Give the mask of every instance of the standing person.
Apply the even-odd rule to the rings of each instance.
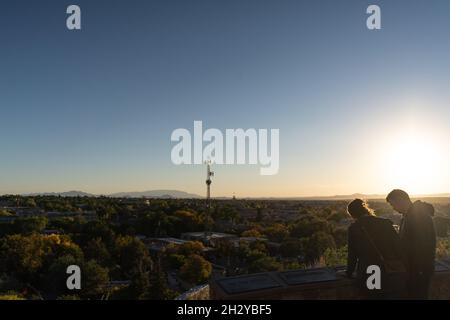
[[[399,238],[391,220],[376,217],[365,201],[360,199],[355,199],[348,205],[347,211],[355,221],[350,225],[348,232],[348,250],[347,275],[351,277],[356,269],[357,281],[362,294],[365,298],[376,299],[400,299],[405,297],[405,288],[404,273],[400,277],[391,273],[391,270],[387,270],[387,264],[394,261],[400,264],[403,271],[405,270],[401,256]],[[370,274],[367,274],[367,268],[372,265],[376,265],[380,267],[381,271],[381,289],[368,290],[367,286],[367,280]]]
[[[432,217],[434,214],[434,207],[430,204],[420,201],[412,202],[409,196],[405,191],[396,189],[390,192],[386,199],[393,209],[403,215],[399,233],[402,250],[405,257],[408,270],[408,291],[410,299],[424,300],[428,298],[430,283],[434,273],[435,263],[436,239],[435,231]]]

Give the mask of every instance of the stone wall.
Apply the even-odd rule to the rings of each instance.
[[[249,300],[265,299],[270,300],[353,300],[364,299],[357,287],[355,280],[349,279],[345,277],[342,268],[335,269],[325,268],[320,269],[300,270],[296,270],[285,272],[272,272],[232,277],[215,280],[210,283],[210,298],[220,300],[224,299]],[[430,299],[450,300],[450,264],[442,262],[436,262],[436,273],[433,279],[430,292]]]

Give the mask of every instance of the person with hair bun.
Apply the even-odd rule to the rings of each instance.
[[[388,274],[386,266],[386,261],[403,261],[400,248],[399,237],[391,221],[387,219],[377,217],[364,199],[355,199],[348,204],[347,211],[354,221],[350,226],[348,230],[348,246],[347,273],[348,277],[352,277],[355,270],[357,282],[364,297],[372,299],[399,299],[404,297],[405,289],[401,279],[391,279]],[[372,265],[376,265],[380,267],[381,273],[381,289],[369,290],[367,287],[367,279],[371,274],[367,274],[367,268]]]

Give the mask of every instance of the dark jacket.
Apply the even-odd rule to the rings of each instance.
[[[432,218],[434,214],[434,207],[430,204],[420,201],[415,201],[404,216],[400,228],[400,241],[402,250],[405,256],[408,269],[412,277],[418,274],[431,275],[434,273],[435,258],[436,242],[436,238],[434,226]]]
[[[356,269],[357,277],[364,284],[367,277],[367,267],[370,265],[379,265],[381,268],[380,253],[385,260],[401,260],[401,249],[398,235],[393,226],[392,221],[374,216],[367,215],[360,218],[349,227],[348,234],[348,252],[347,273],[350,277]],[[366,232],[363,232],[363,226]]]

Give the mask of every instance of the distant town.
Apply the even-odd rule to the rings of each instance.
[[[156,198],[151,197],[97,196],[70,193],[65,195],[5,195],[0,197],[0,294],[3,298],[16,299],[209,299],[212,282],[266,272],[283,272],[293,270],[308,270],[324,268],[339,268],[346,265],[347,249],[347,228],[352,221],[346,211],[348,200],[287,200],[229,199],[175,198],[171,196]],[[439,239],[437,259],[448,260],[450,252],[450,198],[427,198],[436,207],[435,224]],[[83,273],[81,290],[71,291],[66,287],[67,265],[79,265]],[[400,218],[383,199],[376,199],[369,202],[377,215],[391,220],[396,224],[400,224]]]

